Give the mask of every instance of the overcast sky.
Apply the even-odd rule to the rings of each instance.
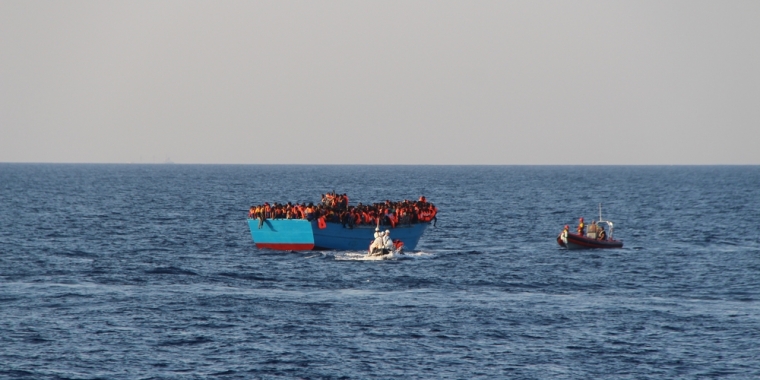
[[[280,1],[0,1],[0,162],[48,162],[141,163],[172,161],[177,163],[328,164],[760,164],[760,1]]]

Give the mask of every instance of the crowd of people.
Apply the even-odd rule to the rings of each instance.
[[[398,225],[407,225],[417,223],[436,222],[437,208],[422,195],[417,201],[388,201],[364,205],[360,203],[354,206],[349,205],[349,197],[345,194],[332,193],[322,194],[322,199],[318,204],[308,203],[267,203],[250,207],[248,218],[253,219],[258,219],[260,229],[266,219],[294,219],[319,220],[319,223],[340,223],[346,228],[352,228],[359,225],[388,226],[394,228]]]

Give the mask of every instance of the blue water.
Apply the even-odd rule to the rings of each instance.
[[[561,378],[586,379],[760,378],[760,167],[531,167],[82,165],[0,164],[0,378],[59,379],[231,378]],[[414,254],[402,260],[364,261],[359,252],[279,252],[255,249],[245,222],[248,206],[266,201],[311,201],[330,190],[349,193],[352,203],[425,196],[440,208],[437,227],[428,229]],[[564,224],[574,224],[578,217],[595,219],[599,202],[626,246],[620,250],[564,251],[554,241]]]

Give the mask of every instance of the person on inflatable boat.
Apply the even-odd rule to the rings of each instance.
[[[390,237],[390,230],[386,230],[384,235],[383,236],[383,247],[391,252],[393,252],[394,248],[395,248],[392,240]]]

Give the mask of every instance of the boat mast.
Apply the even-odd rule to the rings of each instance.
[[[600,223],[603,222],[608,224],[609,228],[610,229],[608,238],[610,239],[614,239],[614,224],[610,221],[604,221],[602,218],[602,205],[603,204],[599,203],[599,219]]]

